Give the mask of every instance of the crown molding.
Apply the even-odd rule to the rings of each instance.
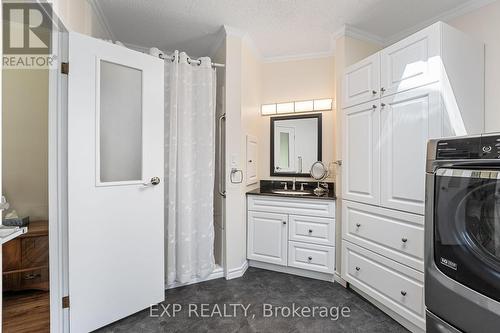
[[[217,31],[216,36],[216,40],[213,44],[208,53],[209,58],[213,58],[217,53],[217,52],[224,43],[226,38],[226,32],[224,28],[224,26],[223,26]]]
[[[98,0],[87,0],[95,14],[97,18],[97,19],[108,36],[110,40],[116,40],[116,37],[111,29],[108,21],[106,17]]]
[[[310,53],[290,55],[267,57],[263,58],[263,63],[273,63],[280,62],[295,61],[315,59],[325,58],[334,56],[334,50],[329,50],[329,51]]]
[[[263,58],[262,54],[253,39],[247,34],[245,34],[242,39],[242,44],[245,44],[250,50],[253,54],[256,59],[262,62],[264,58]]]
[[[334,40],[340,37],[349,37],[369,42],[378,45],[383,46],[386,44],[386,40],[379,36],[360,29],[348,24],[346,24],[338,30],[332,35]]]
[[[398,41],[428,26],[439,21],[443,21],[445,22],[469,13],[473,11],[497,1],[498,0],[470,0],[465,3],[459,6],[441,14],[424,21],[414,26],[397,33],[393,35],[386,39],[386,45],[389,45]]]

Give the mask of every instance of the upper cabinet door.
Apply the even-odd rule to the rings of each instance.
[[[380,53],[377,53],[347,68],[342,83],[342,108],[345,108],[364,103],[376,99],[380,97]]]
[[[356,201],[364,203],[378,205],[380,201],[380,179],[379,174],[380,170],[379,149],[379,132],[380,113],[378,101],[375,103],[370,102],[343,110],[342,124],[343,134],[343,147],[342,154],[343,158],[342,177],[342,191],[344,199]]]
[[[440,25],[436,24],[414,34],[409,37],[390,46],[381,51],[381,97],[387,96],[414,88],[422,86],[438,81],[440,76],[441,60],[440,55]]]
[[[436,86],[432,85],[423,89],[418,89],[384,98],[381,105],[381,205],[385,207],[424,215],[426,149],[427,141],[432,138],[439,138],[442,133],[442,106],[440,94]]]

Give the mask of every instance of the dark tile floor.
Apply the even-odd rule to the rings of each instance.
[[[250,268],[242,278],[230,280],[219,279],[184,287],[168,290],[166,294],[166,301],[156,309],[142,311],[102,329],[98,332],[244,332],[380,332],[384,333],[395,332],[408,332],[403,327],[355,293],[337,284],[254,268]],[[278,306],[292,308],[294,303],[304,317],[288,316],[288,309],[278,309],[278,316],[268,316],[276,310]],[[208,315],[214,311],[214,317],[202,318],[204,306]],[[248,308],[246,317],[242,306],[234,306],[230,304],[240,304]],[[175,304],[179,310],[173,318],[173,308]],[[166,307],[171,317],[166,314],[160,315]],[[344,309],[344,317],[341,313],[343,307],[349,308],[350,312]],[[316,307],[314,319],[312,315],[313,307]],[[223,317],[225,304],[227,317]],[[306,317],[308,309],[310,309],[309,318]]]

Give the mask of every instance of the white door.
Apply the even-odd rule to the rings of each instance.
[[[376,103],[368,103],[342,110],[343,151],[342,152],[343,159],[342,178],[342,191],[343,199],[378,205],[380,201],[380,178],[379,174],[380,168],[380,151],[379,138],[380,132],[379,127],[380,115],[379,104],[377,100]]]
[[[68,120],[68,238],[70,317],[70,329],[72,333],[91,331],[132,314],[164,300],[164,289],[163,146],[163,64],[162,60],[123,47],[75,33],[69,33]]]
[[[275,163],[275,172],[282,173],[295,173],[296,169],[295,144],[295,127],[280,126],[276,126],[275,130],[274,141],[274,155],[277,160]]]
[[[345,108],[364,103],[379,98],[380,94],[380,52],[373,55],[351,66],[346,69],[342,84],[342,108]]]
[[[271,213],[248,211],[248,249],[247,258],[253,260],[286,266],[287,264],[287,253],[288,215]]]
[[[409,37],[386,48],[381,51],[381,97],[387,96],[438,81],[439,79],[441,65],[440,50],[440,36],[439,25],[435,24],[414,34]]]
[[[425,173],[427,141],[431,138],[437,138],[441,136],[442,130],[441,110],[442,106],[440,94],[435,85],[424,89],[417,89],[382,99],[381,114],[381,206],[419,214],[424,214],[425,190]]]
[[[247,161],[246,165],[247,185],[254,184],[258,182],[258,143],[257,138],[251,135],[247,135],[246,148],[246,153]]]

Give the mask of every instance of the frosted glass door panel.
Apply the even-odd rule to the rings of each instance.
[[[98,135],[100,143],[99,157],[100,182],[126,182],[142,180],[142,71],[137,69],[101,60],[100,65],[100,111]]]

